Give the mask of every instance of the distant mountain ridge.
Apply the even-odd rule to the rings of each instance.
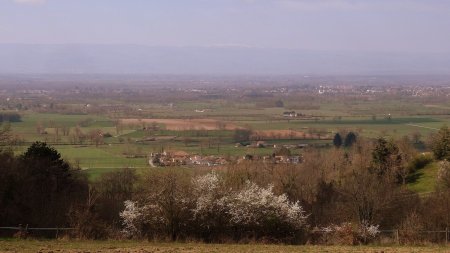
[[[0,74],[195,74],[310,74],[335,75],[416,74],[450,74],[450,54],[398,53],[370,53],[313,51],[290,49],[279,49],[236,47],[159,47],[132,45],[94,45],[84,44],[50,45],[0,44]]]

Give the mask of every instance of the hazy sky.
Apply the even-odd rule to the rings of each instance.
[[[136,44],[162,46],[219,46],[230,45],[254,47],[287,48],[330,50],[432,52],[450,52],[450,0],[0,0],[0,43],[38,43],[53,44],[58,43]]]

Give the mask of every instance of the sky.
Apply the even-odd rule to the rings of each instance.
[[[276,48],[333,51],[396,52],[419,52],[450,53],[450,0],[0,0],[0,43],[55,44],[131,44],[175,47],[195,46],[212,47],[235,46],[257,48]]]

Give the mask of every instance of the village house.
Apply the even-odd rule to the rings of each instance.
[[[215,166],[227,164],[229,162],[225,158],[218,156],[209,156],[191,155],[186,152],[182,151],[168,152],[165,151],[161,153],[151,153],[149,159],[149,164],[153,167],[162,166],[160,167],[175,166],[187,165],[208,166]]]
[[[283,117],[296,117],[299,115],[294,111],[285,111],[287,112],[283,112]]]

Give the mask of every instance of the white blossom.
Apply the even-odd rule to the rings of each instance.
[[[369,239],[374,238],[380,233],[379,226],[380,225],[375,225],[371,224],[367,221],[364,221],[360,224],[358,233],[362,238]]]
[[[307,217],[298,202],[292,203],[288,200],[287,196],[284,194],[278,196],[273,193],[273,186],[263,188],[251,182],[247,182],[246,186],[243,189],[233,196],[229,202],[228,211],[231,217],[231,223],[238,225],[260,225],[268,218],[275,218],[292,226],[296,229],[300,229],[305,223]]]
[[[127,200],[124,202],[125,208],[120,214],[121,219],[122,217],[122,223],[124,227],[122,231],[126,236],[131,237],[139,234],[139,226],[138,224],[142,222],[143,215],[142,208],[138,207],[138,206],[137,202],[129,201],[131,200]]]
[[[303,209],[298,202],[290,202],[285,194],[277,195],[273,193],[273,186],[261,187],[256,184],[248,181],[241,190],[234,191],[226,188],[223,180],[216,172],[211,173],[197,177],[192,180],[193,192],[193,206],[189,205],[188,200],[175,196],[174,200],[184,210],[190,209],[191,217],[184,217],[200,223],[197,223],[206,229],[231,226],[236,227],[247,227],[252,229],[269,225],[283,226],[290,231],[302,229],[305,224],[307,217]],[[157,195],[148,197],[145,205],[139,206],[137,202],[129,201],[125,201],[125,210],[120,213],[124,227],[123,232],[129,237],[140,236],[144,227],[148,230],[149,226],[153,230],[161,228],[167,225],[167,218],[164,214],[164,208],[157,197],[164,197],[164,195]]]
[[[205,175],[197,177],[193,180],[194,192],[197,198],[196,201],[196,206],[193,211],[195,215],[200,215],[205,212],[212,211],[218,211],[215,209],[223,207],[224,202],[219,195],[218,189],[220,185],[220,179],[216,172],[212,172]]]
[[[377,237],[380,232],[379,225],[370,224],[369,222],[363,221],[358,226],[354,226],[354,224],[350,222],[344,222],[339,225],[333,224],[321,228],[320,230],[324,235],[327,240],[331,240],[332,242],[340,244],[341,243],[349,243],[344,241],[348,240],[349,236],[354,237],[364,244]]]

